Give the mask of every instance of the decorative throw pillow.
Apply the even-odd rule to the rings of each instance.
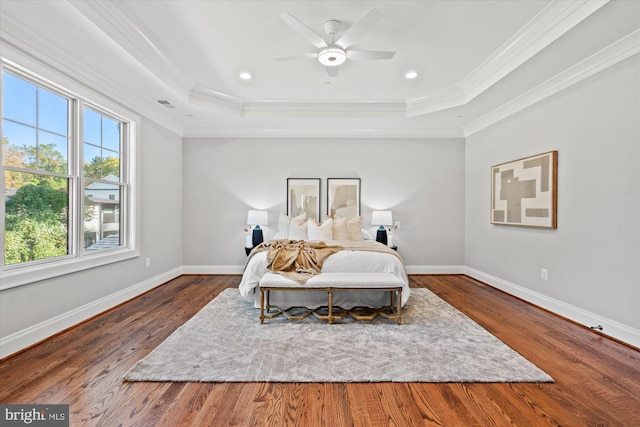
[[[311,220],[307,221],[308,227],[308,236],[309,240],[317,240],[322,241],[329,240],[333,240],[332,230],[333,228],[333,221],[330,217],[329,219],[327,219],[320,225]]]
[[[278,229],[274,239],[284,239],[288,238],[289,230],[289,226],[292,219],[288,216],[280,213],[278,223]]]
[[[356,241],[362,241],[361,231],[361,227],[363,218],[362,216],[358,216],[348,220],[347,223],[348,234],[349,240]]]
[[[333,221],[332,236],[334,240],[349,240],[349,234],[347,226],[347,218],[334,218]]]
[[[310,222],[305,222],[300,226],[297,221],[291,221],[289,225],[288,239],[293,240],[308,240],[308,223]]]
[[[278,224],[278,230],[273,239],[290,239],[289,234],[291,224],[294,223],[299,226],[305,223],[307,214],[303,213],[293,218],[280,212]]]
[[[299,215],[292,218],[292,222],[296,222],[298,225],[302,225],[306,222],[307,218],[306,213],[302,212],[304,213],[299,214]]]

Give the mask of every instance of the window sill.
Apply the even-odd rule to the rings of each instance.
[[[0,271],[0,291],[49,279],[89,269],[138,257],[140,251],[132,249],[123,249],[116,251],[112,251],[105,253],[86,256],[81,259],[76,258],[12,270]]]

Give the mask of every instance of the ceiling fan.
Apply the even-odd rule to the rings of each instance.
[[[282,20],[306,39],[310,41],[319,51],[277,58],[273,60],[280,61],[303,59],[317,59],[326,69],[329,76],[334,77],[339,75],[338,66],[342,64],[347,60],[374,60],[391,59],[396,53],[389,51],[374,51],[350,49],[379,19],[382,14],[378,9],[373,8],[348,29],[339,39],[335,40],[336,35],[340,29],[341,25],[340,21],[334,20],[327,20],[324,25],[324,30],[329,37],[328,41],[295,17],[288,13],[280,14]]]

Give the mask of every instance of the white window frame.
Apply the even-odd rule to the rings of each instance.
[[[140,117],[104,95],[96,93],[77,82],[64,79],[64,83],[58,84],[54,80],[61,75],[46,66],[38,66],[38,74],[4,57],[0,57],[0,88],[2,84],[2,72],[7,71],[36,85],[63,95],[71,99],[69,113],[71,142],[68,153],[69,197],[69,255],[4,266],[5,201],[3,196],[0,205],[0,290],[7,289],[61,276],[133,258],[140,256],[139,243],[139,219],[137,214],[139,202],[138,192],[139,182],[138,178],[139,162],[137,150],[140,139]],[[84,105],[106,116],[125,124],[122,134],[123,139],[121,181],[125,183],[123,194],[121,198],[120,219],[121,246],[95,251],[85,251],[83,246],[84,234],[84,201],[83,192],[84,182],[82,156],[83,143],[82,138],[82,113]],[[0,189],[4,190],[5,168],[0,161]],[[2,105],[0,101],[0,118]]]

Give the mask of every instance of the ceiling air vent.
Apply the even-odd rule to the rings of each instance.
[[[166,108],[173,109],[175,108],[169,101],[165,100],[157,100],[158,103],[166,107]]]

